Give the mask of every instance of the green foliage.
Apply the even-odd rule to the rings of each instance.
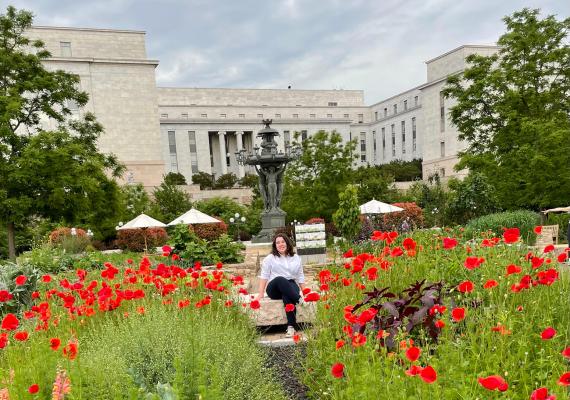
[[[461,225],[474,218],[495,212],[499,209],[499,204],[496,198],[494,189],[489,182],[485,175],[475,172],[471,172],[463,181],[453,179],[448,182],[448,186],[450,190],[450,198],[447,210],[449,220]]]
[[[225,173],[227,174],[220,175],[216,181],[214,187],[214,189],[230,189],[234,187],[238,181],[238,179],[236,175],[232,173]]]
[[[242,255],[242,250],[246,249],[243,244],[238,242],[234,242],[227,234],[222,235],[211,243],[212,250],[216,253],[219,260],[223,263],[240,263],[244,261],[244,257]]]
[[[34,215],[56,220],[63,219],[72,224],[83,222],[100,223],[113,219],[118,195],[117,185],[108,177],[108,170],[116,177],[122,170],[115,157],[99,154],[97,148],[97,140],[103,130],[92,114],[87,113],[81,118],[66,124],[66,120],[71,114],[68,104],[73,101],[81,107],[87,103],[88,95],[78,89],[79,76],[58,70],[49,72],[41,62],[51,57],[41,41],[31,41],[23,35],[32,25],[33,15],[27,11],[19,11],[11,6],[0,17],[0,85],[3,89],[0,95],[0,195],[0,220],[11,227],[25,223]],[[42,131],[40,119],[43,114],[60,124],[53,133]],[[8,250],[11,257],[15,257],[15,247]],[[30,134],[17,134],[24,129]],[[11,228],[8,235],[13,238]]]
[[[240,177],[238,184],[242,187],[248,187],[254,189],[258,189],[259,179],[258,175],[256,174],[245,174],[241,179]]]
[[[116,245],[121,249],[140,252],[145,250],[145,246],[148,251],[154,252],[154,248],[166,244],[168,237],[165,228],[147,228],[145,229],[126,229],[117,231],[117,236]]]
[[[155,188],[153,192],[153,196],[152,213],[165,223],[172,221],[189,210],[192,206],[189,194],[175,185],[169,184],[164,181],[161,185]]]
[[[128,184],[121,187],[122,207],[123,211],[122,220],[127,221],[131,220],[142,213],[148,214],[152,214],[151,207],[151,199],[141,183],[136,184]]]
[[[376,168],[384,175],[392,176],[392,180],[398,182],[413,181],[422,179],[422,159],[413,159],[412,161],[394,160],[389,163],[369,168]]]
[[[164,176],[163,181],[170,185],[187,185],[186,179],[184,175],[178,172],[170,172]]]
[[[196,174],[192,175],[192,183],[195,184],[199,184],[201,190],[212,189],[213,189],[214,185],[214,176],[205,172],[200,171]]]
[[[356,186],[349,184],[344,191],[339,196],[339,208],[333,215],[333,222],[346,240],[353,240],[360,230],[360,222],[359,217],[360,213],[357,192]]]
[[[23,265],[11,263],[0,265],[0,290],[6,290],[12,294],[13,298],[5,302],[0,302],[0,317],[10,312],[17,314],[30,308],[33,304],[32,294],[37,288],[38,281],[43,273],[29,263]],[[24,285],[16,285],[15,278],[23,274],[27,279]]]
[[[473,237],[482,232],[491,231],[497,236],[502,236],[504,229],[515,227],[519,228],[521,237],[525,242],[530,244],[534,243],[536,236],[533,230],[535,226],[539,225],[540,221],[538,213],[526,210],[504,212],[486,215],[475,219],[469,222],[465,228],[465,237]]]
[[[205,240],[209,242],[213,241],[217,239],[222,235],[226,234],[228,230],[228,226],[222,221],[218,223],[200,224],[194,224],[189,226],[189,229],[195,232],[198,237]]]
[[[384,214],[382,218],[384,230],[393,230],[397,231],[402,230],[403,221],[406,221],[408,225],[408,230],[424,227],[424,216],[420,207],[415,202],[406,202],[404,203],[393,203],[393,205],[401,208],[405,211]]]
[[[570,75],[567,70],[570,63],[570,47],[567,42],[570,29],[570,18],[559,21],[552,15],[539,20],[539,10],[525,9],[504,18],[507,30],[498,41],[499,53],[491,56],[471,55],[466,58],[470,65],[463,74],[451,76],[444,91],[446,96],[455,98],[458,102],[450,111],[451,120],[460,132],[459,139],[467,141],[468,147],[460,156],[459,168],[468,168],[472,171],[483,173],[494,187],[500,204],[507,209],[528,208],[538,209],[557,206],[566,203],[570,195],[570,120],[568,116],[570,108]]]
[[[356,144],[355,140],[344,144],[340,134],[334,131],[330,133],[319,131],[302,142],[302,153],[301,157],[288,165],[285,174],[285,185],[282,203],[282,209],[287,212],[289,219],[306,220],[315,216],[323,217],[326,221],[330,221],[334,212],[338,208],[339,194],[351,180],[352,164],[356,157],[354,151]],[[295,135],[295,142],[299,139],[298,131]]]
[[[373,199],[379,199],[385,202],[391,203],[397,195],[396,191],[392,187],[394,180],[391,174],[387,173],[381,166],[368,166],[364,167],[360,167],[351,174],[353,175],[352,182],[358,182],[358,202],[361,204],[365,203]]]
[[[449,193],[446,192],[438,173],[429,177],[427,181],[418,181],[413,184],[408,191],[407,195],[410,197],[410,201],[414,202],[424,211],[424,221],[427,226],[437,226],[441,224],[445,225],[447,221],[446,218],[446,210],[449,199]]]

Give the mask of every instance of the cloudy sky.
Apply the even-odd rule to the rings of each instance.
[[[366,104],[371,104],[425,82],[426,70],[424,62],[463,44],[493,44],[504,31],[502,17],[525,7],[540,8],[544,14],[555,14],[562,19],[570,16],[570,0],[266,0],[16,0],[10,1],[0,0],[3,11],[8,4],[34,11],[36,25],[129,29],[147,31],[147,57],[161,61],[156,74],[158,86],[256,88],[285,88],[289,85],[296,89],[361,89],[365,91]]]

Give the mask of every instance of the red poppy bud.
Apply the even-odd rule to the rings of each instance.
[[[547,327],[541,334],[541,338],[544,340],[548,340],[553,338],[556,334],[557,333],[555,329],[551,327]]]
[[[35,394],[38,393],[39,389],[39,385],[37,384],[33,384],[28,388],[28,392],[31,394]]]

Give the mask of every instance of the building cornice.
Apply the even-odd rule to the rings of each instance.
[[[262,125],[258,119],[160,119],[160,124],[234,124],[249,125],[259,123],[261,127]],[[349,125],[352,124],[352,120],[346,119],[273,119],[272,126],[277,125],[306,124],[345,124]],[[365,124],[357,124],[361,126]]]
[[[93,63],[116,64],[135,64],[152,65],[156,66],[159,64],[159,60],[145,59],[133,59],[97,58],[68,57],[51,57],[41,61],[52,62],[58,62]]]
[[[87,28],[83,27],[83,28],[72,27],[50,26],[37,26],[35,25],[31,27],[31,29],[46,30],[53,30],[76,31],[98,32],[107,33],[120,33],[137,34],[141,34],[146,35],[146,31],[132,30],[116,29],[94,28]]]
[[[184,105],[176,104],[159,104],[159,107],[169,107],[176,108],[174,107],[187,108],[218,108],[216,109],[225,108],[249,108],[272,109],[316,109],[338,110],[355,109],[368,109],[368,106],[307,106],[299,105],[301,106],[265,105],[238,105],[228,104],[224,105],[214,104],[208,105],[188,104]]]
[[[434,58],[428,60],[423,63],[428,64],[432,62],[442,58],[448,55],[463,49],[468,48],[476,48],[495,49],[499,49],[500,47],[501,46],[491,45],[462,45],[460,46],[440,55]]]

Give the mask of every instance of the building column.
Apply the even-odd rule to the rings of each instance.
[[[219,138],[219,147],[220,153],[221,169],[221,173],[222,175],[227,173],[227,164],[226,160],[227,152],[225,142],[225,138],[226,132],[224,131],[220,131],[218,132]]]
[[[240,152],[243,148],[243,132],[241,131],[237,131],[236,133],[237,147],[237,151]],[[238,165],[238,178],[242,178],[245,174],[245,170],[243,165],[239,164]]]

